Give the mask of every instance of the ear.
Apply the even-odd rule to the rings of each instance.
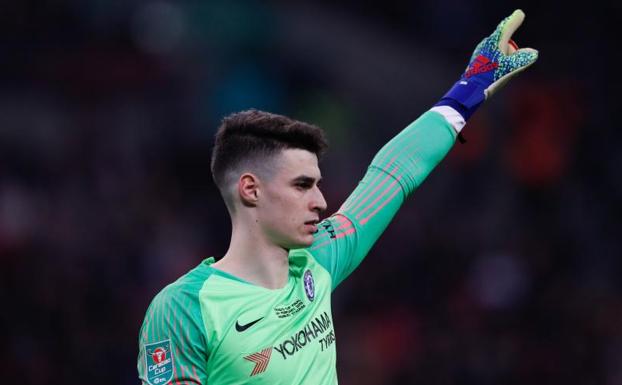
[[[242,202],[244,206],[251,207],[255,207],[257,203],[258,199],[259,180],[257,176],[251,173],[245,173],[240,176],[238,183],[238,193]]]

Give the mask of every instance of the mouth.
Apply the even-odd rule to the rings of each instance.
[[[315,220],[311,220],[304,222],[305,226],[308,227],[311,231],[312,232],[316,232],[317,230],[317,224],[319,223],[319,219],[313,219]]]

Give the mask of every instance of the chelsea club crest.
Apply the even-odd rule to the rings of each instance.
[[[303,283],[305,291],[307,298],[311,301],[313,301],[315,297],[315,288],[313,276],[310,270],[306,270],[303,277]]]

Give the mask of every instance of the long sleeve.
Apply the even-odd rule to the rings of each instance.
[[[456,132],[444,116],[434,111],[428,111],[408,126],[386,144],[375,156],[365,175],[356,188],[337,212],[320,223],[314,243],[308,249],[315,258],[331,274],[333,289],[357,267],[383,232],[408,196],[420,185],[439,162],[443,159],[455,142]]]

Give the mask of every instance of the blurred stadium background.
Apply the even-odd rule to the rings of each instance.
[[[41,384],[136,384],[137,332],[148,304],[156,292],[208,256],[221,256],[227,248],[230,223],[208,172],[212,137],[222,115],[254,106],[324,126],[333,147],[322,163],[329,211],[336,210],[356,184],[379,147],[438,100],[460,75],[474,46],[516,7],[524,9],[528,18],[515,37],[518,43],[540,49],[540,60],[478,112],[465,131],[468,144],[458,145],[408,202],[360,268],[335,292],[333,308],[338,342],[338,370],[341,384],[622,384],[621,197],[619,122],[613,119],[620,106],[616,88],[619,2],[559,5],[554,2],[383,1],[369,6],[353,1],[143,1],[4,1],[0,13],[1,64],[0,111],[0,364],[2,383]]]

